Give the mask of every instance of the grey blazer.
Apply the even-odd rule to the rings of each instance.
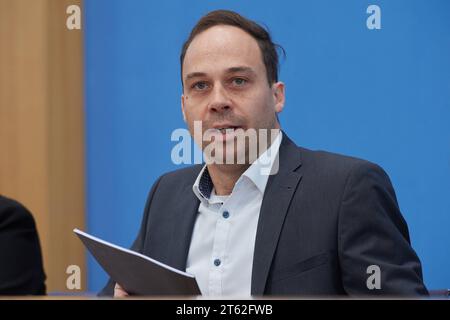
[[[284,133],[279,156],[280,166],[278,174],[269,177],[260,212],[254,252],[251,291],[253,295],[328,295],[426,295],[427,291],[422,278],[421,264],[410,243],[407,225],[400,212],[393,187],[386,173],[378,166],[367,161],[321,151],[313,151],[296,146]],[[150,191],[144,212],[141,228],[132,249],[184,271],[199,202],[192,190],[192,186],[202,167],[197,165],[168,173],[159,178]],[[373,274],[368,267],[374,265],[379,266],[380,289],[367,287],[368,278]],[[99,295],[113,295],[113,285],[111,279]]]

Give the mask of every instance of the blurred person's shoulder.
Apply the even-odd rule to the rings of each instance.
[[[46,291],[46,287],[45,283],[46,277],[44,270],[38,233],[32,213],[23,205],[17,201],[0,195],[0,295],[44,295]]]
[[[11,228],[17,225],[22,227],[27,226],[34,228],[35,224],[34,219],[30,211],[23,205],[17,201],[4,196],[0,195],[0,230],[7,228]]]

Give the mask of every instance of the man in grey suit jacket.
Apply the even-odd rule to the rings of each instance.
[[[285,133],[279,133],[278,138],[269,138],[270,147],[258,152],[259,157],[271,148],[276,149],[279,161],[278,172],[264,178],[255,173],[256,162],[250,160],[248,147],[238,150],[226,148],[225,153],[238,154],[243,153],[249,158],[246,164],[209,163],[205,166],[199,165],[165,174],[154,184],[149,194],[140,231],[132,249],[179,269],[194,273],[198,279],[202,293],[215,295],[249,293],[253,295],[357,295],[376,294],[409,296],[428,294],[423,282],[420,262],[410,244],[407,226],[400,212],[393,188],[386,173],[378,166],[367,161],[320,151],[312,151],[296,146]],[[219,139],[209,143],[196,140],[204,151],[212,144],[228,146],[228,142],[233,141],[238,130],[252,130],[280,129],[277,115],[283,108],[285,99],[284,84],[278,81],[278,56],[269,34],[257,24],[233,12],[221,10],[209,13],[197,23],[183,47],[181,58],[183,90],[182,111],[191,133],[195,137],[195,121],[201,121],[204,131],[212,129],[220,132]],[[127,295],[119,285],[110,281],[101,294]]]

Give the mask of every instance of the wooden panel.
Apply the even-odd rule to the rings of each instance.
[[[0,0],[0,176],[0,193],[18,200],[28,207],[33,213],[36,219],[41,240],[47,277],[48,291],[66,291],[66,267],[71,264],[79,265],[85,272],[84,252],[81,245],[71,232],[74,227],[84,227],[84,139],[82,79],[83,74],[82,47],[82,35],[80,31],[66,29],[66,7],[71,4],[80,4],[80,1],[50,0]]]
[[[50,227],[52,231],[51,252],[58,252],[61,258],[55,261],[53,275],[58,283],[64,283],[67,276],[65,272],[67,265],[72,264],[79,265],[84,272],[86,269],[84,263],[84,250],[78,238],[76,238],[72,231],[75,227],[84,228],[84,215],[85,211],[84,196],[84,121],[82,85],[83,85],[82,35],[81,31],[66,29],[66,9],[69,5],[76,4],[80,5],[80,1],[66,0],[51,0],[49,4],[49,10],[53,15],[48,24],[49,46],[49,83],[50,131],[50,173],[50,191],[51,195],[50,208]],[[65,239],[65,243],[60,243],[58,239]]]

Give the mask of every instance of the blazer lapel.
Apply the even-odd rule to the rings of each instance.
[[[283,133],[283,138],[279,153],[279,158],[280,164],[278,173],[269,177],[268,183],[266,187],[260,213],[257,230],[253,262],[251,295],[263,295],[271,265],[278,241],[288,209],[294,193],[301,179],[301,174],[295,171],[301,164],[299,148]]]
[[[171,250],[167,253],[169,256],[170,265],[180,270],[185,271],[188,254],[192,235],[200,201],[195,195],[192,190],[192,183],[186,186],[182,195],[176,199],[176,206],[174,210],[179,213],[177,221],[174,221],[174,226],[171,237]]]

